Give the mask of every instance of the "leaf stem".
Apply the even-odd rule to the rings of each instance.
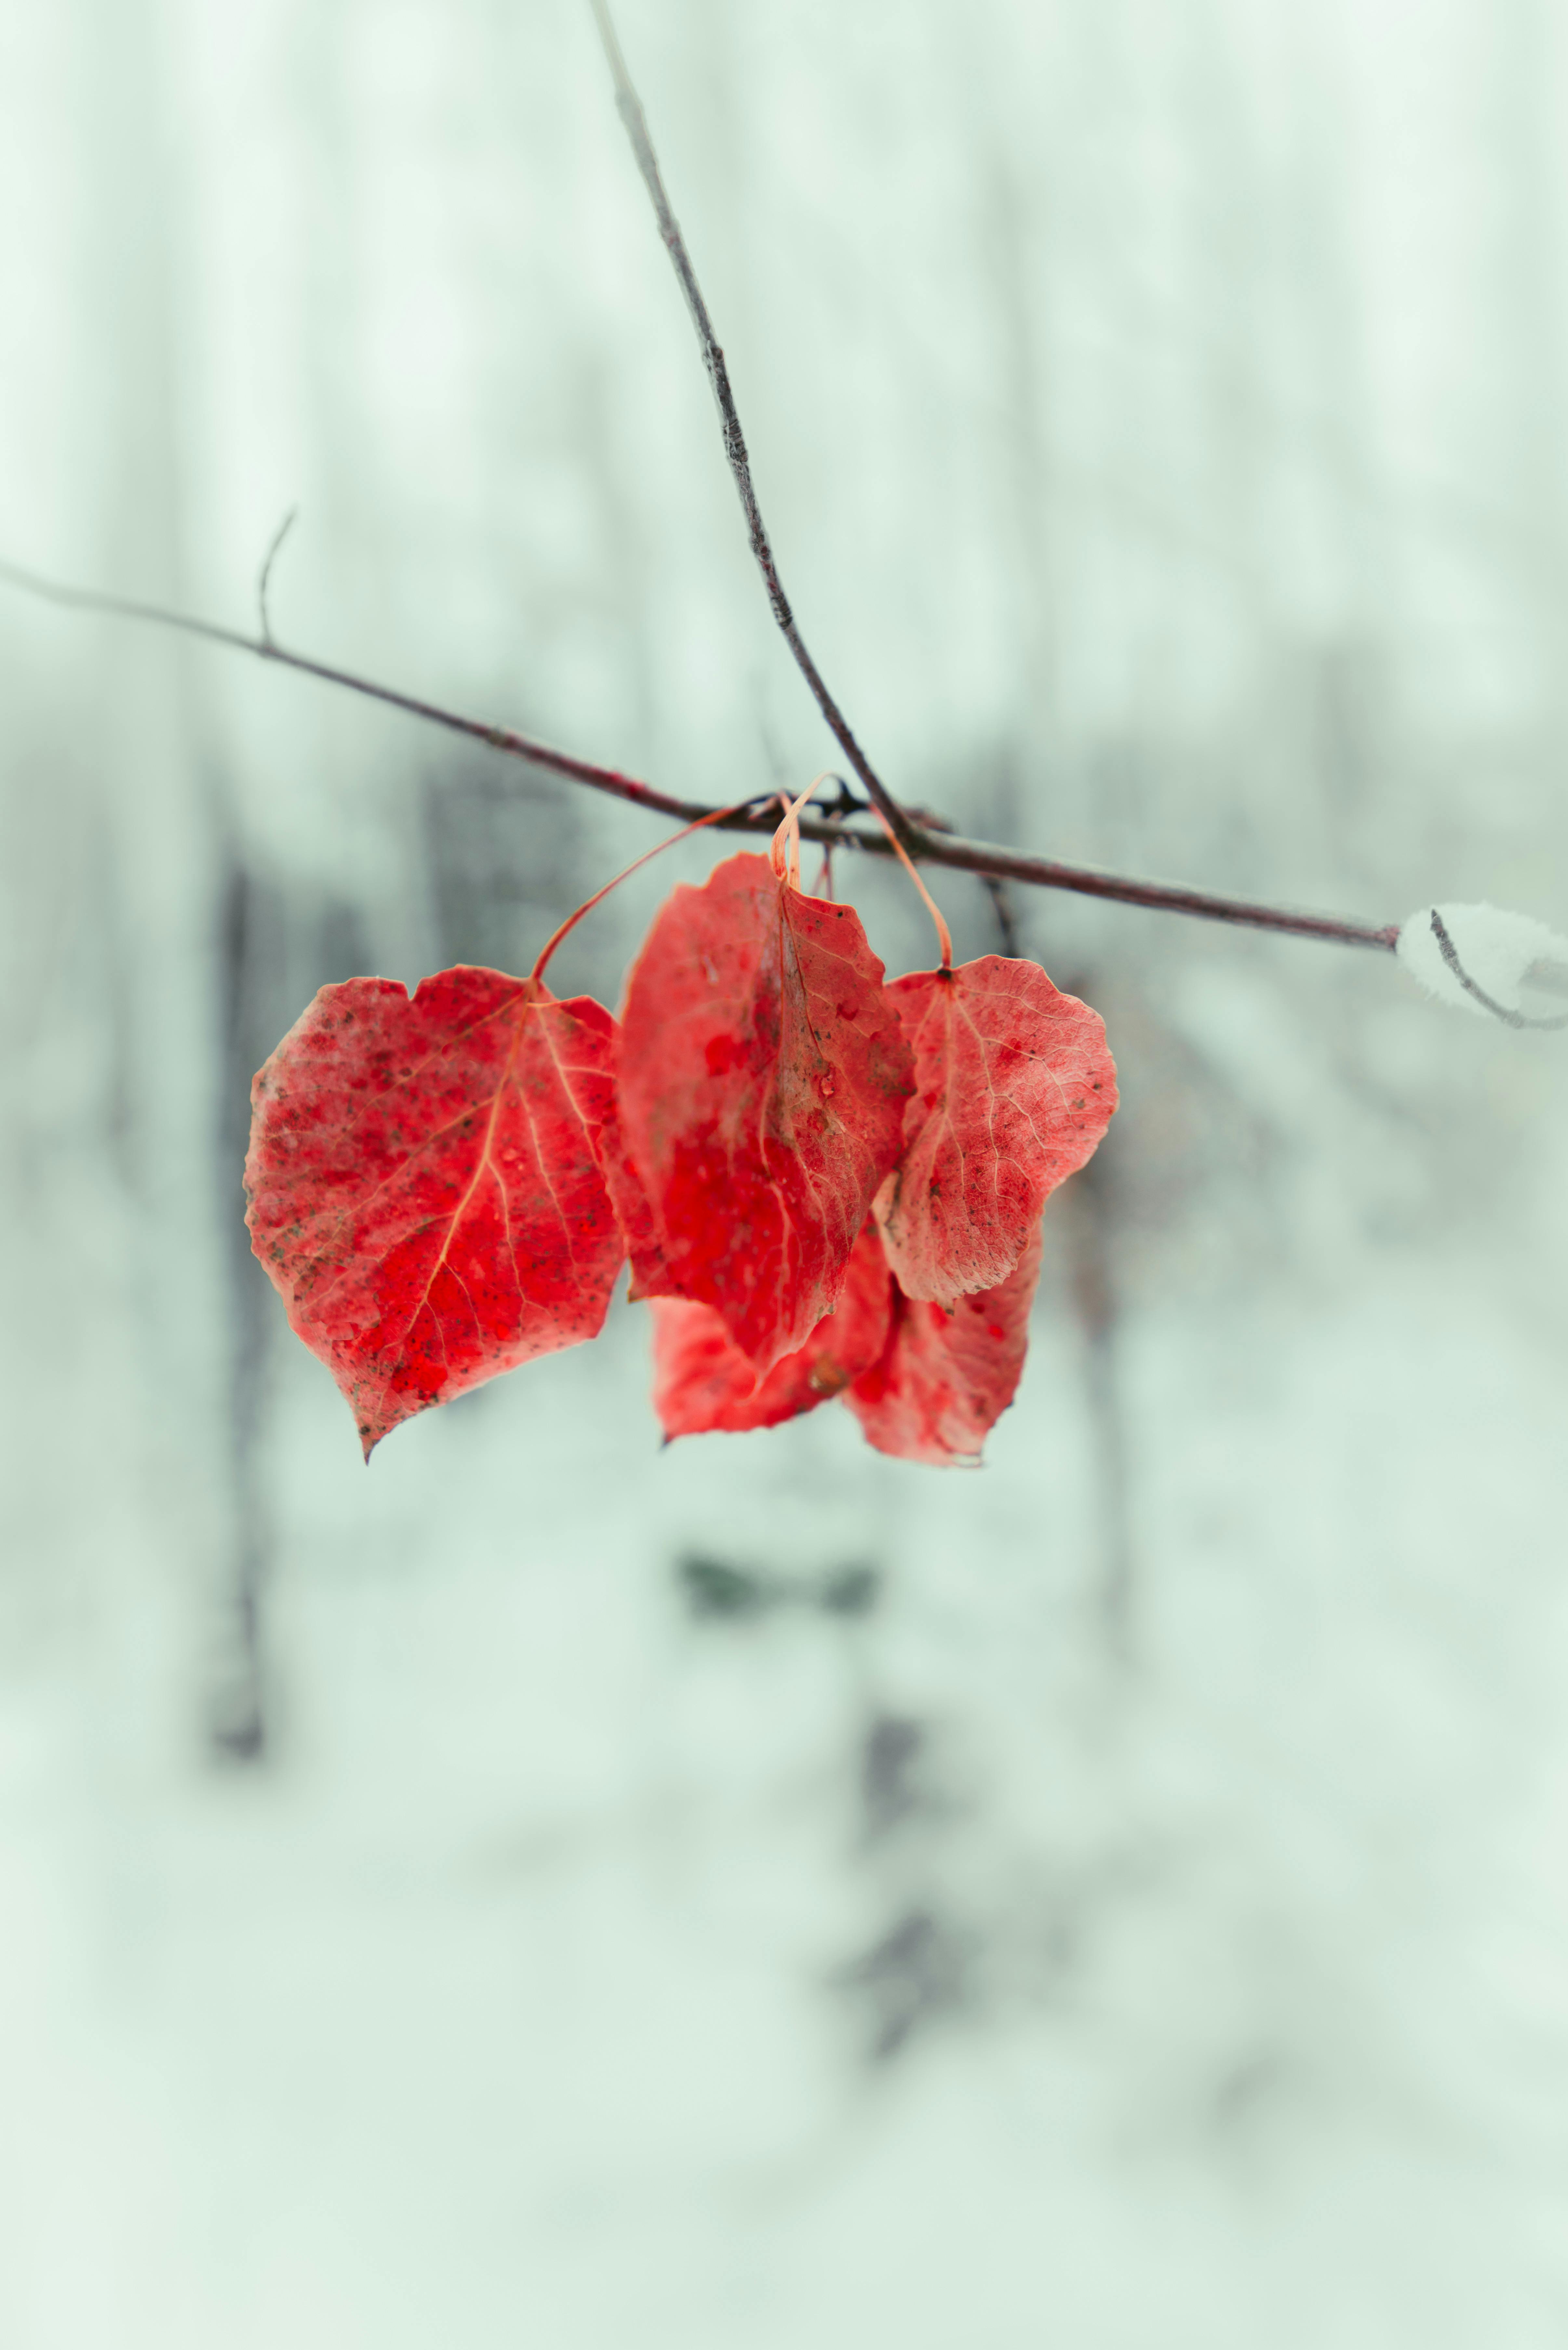
[[[801,837],[800,813],[824,783],[839,780],[828,770],[816,775],[809,785],[796,796],[784,799],[784,814],[775,830],[770,848],[770,861],[775,875],[797,891],[801,889],[800,841]]]
[[[886,825],[887,833],[895,852],[909,875],[935,925],[940,951],[940,971],[950,972],[952,959],[951,937],[944,917],[898,836],[890,825]]]
[[[556,928],[539,952],[529,977],[535,983],[542,981],[546,965],[568,933],[625,879],[669,848],[695,831],[733,816],[754,806],[754,799],[705,814],[664,838],[623,868],[573,911]]]

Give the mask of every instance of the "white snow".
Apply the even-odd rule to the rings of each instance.
[[[1539,997],[1526,998],[1526,982],[1534,966],[1542,966],[1558,980],[1558,994],[1568,993],[1568,939],[1532,918],[1483,903],[1422,908],[1401,926],[1397,951],[1401,963],[1428,993],[1446,1003],[1494,1020],[1498,1015],[1466,985],[1460,972],[1506,1012],[1536,1014]],[[1450,952],[1443,953],[1445,933]]]

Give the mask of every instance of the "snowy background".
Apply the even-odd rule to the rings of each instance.
[[[866,1451],[847,1414],[659,1451],[635,1308],[604,1337],[400,1430],[365,1473],[347,1410],[244,1257],[238,1178],[250,1071],[325,980],[527,957],[561,910],[651,837],[646,820],[302,681],[5,593],[0,610],[0,2339],[8,2350],[1536,2350],[1568,2339],[1568,1046],[1439,1011],[1388,961],[1037,894],[1020,905],[1026,947],[1107,1016],[1126,1105],[1092,1170],[1057,1200],[1027,1380],[976,1477],[904,1469]],[[1568,917],[1568,16],[1549,0],[623,1],[621,29],[729,354],[783,570],[811,645],[895,790],[1024,846],[1386,921],[1453,897]],[[753,580],[690,330],[623,146],[586,8],[549,0],[0,0],[0,554],[247,626],[263,549],[296,504],[272,601],[284,639],[698,795],[805,782],[829,753]],[[640,926],[701,843],[638,878],[573,938],[553,977],[613,996]],[[919,909],[884,873],[848,877],[890,969],[926,959]],[[981,890],[940,885],[964,951],[995,943]]]

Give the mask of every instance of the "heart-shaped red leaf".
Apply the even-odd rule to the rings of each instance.
[[[1027,1349],[1029,1316],[1039,1276],[1043,1242],[1038,1225],[1026,1242],[1014,1272],[992,1291],[961,1296],[952,1307],[909,1299],[895,1285],[888,1339],[878,1361],[853,1383],[844,1398],[873,1447],[888,1454],[936,1466],[978,1462],[985,1435],[1015,1396]]]
[[[615,1116],[611,1065],[615,1021],[591,998],[557,1002],[542,984],[462,965],[421,983],[411,1000],[400,983],[368,978],[324,988],[255,1077],[246,1180],[253,1246],[283,1297],[293,1328],[328,1367],[354,1411],[367,1453],[396,1424],[537,1356],[597,1335],[626,1249],[601,1163]]]
[[[867,1222],[852,1253],[835,1312],[821,1322],[803,1347],[779,1360],[759,1382],[745,1357],[733,1347],[720,1315],[707,1305],[676,1299],[654,1299],[654,1406],[667,1438],[720,1430],[734,1432],[773,1426],[805,1412],[840,1394],[880,1357],[887,1338],[893,1285],[876,1227]]]
[[[618,1063],[621,1118],[629,1152],[649,1198],[665,1268],[658,1290],[711,1306],[759,1377],[804,1344],[834,1304],[872,1197],[900,1155],[903,1107],[910,1088],[910,1055],[857,917],[849,907],[805,896],[777,877],[766,857],[741,853],[720,865],[701,889],[680,885],[659,911],[629,978]]]
[[[1075,998],[1060,993],[1037,963],[987,955],[950,972],[910,973],[888,987],[915,1054],[915,1093],[904,1110],[904,1154],[874,1202],[890,1263],[907,1298],[943,1303],[998,1286],[1018,1264],[1051,1191],[1093,1154],[1117,1104],[1116,1075],[1100,1016]]]

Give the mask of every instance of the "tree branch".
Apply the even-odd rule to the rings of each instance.
[[[753,486],[746,445],[722,347],[665,186],[642,107],[617,36],[607,0],[589,0],[614,84],[619,113],[692,321],[720,414],[724,448],[743,511],[752,550],[762,575],[774,619],[828,724],[872,801],[912,858],[977,872],[988,880],[1004,932],[1011,927],[1011,912],[1001,891],[1009,879],[1156,908],[1344,943],[1393,949],[1399,926],[1379,927],[1301,915],[1161,884],[1134,882],[958,838],[919,825],[894,801],[867,759],[800,635],[782,584]],[[870,838],[846,832],[842,837],[862,849],[876,850]],[[816,828],[803,825],[803,836],[818,837]]]
[[[907,847],[913,848],[916,830],[873,769],[802,638],[781,580],[753,483],[748,453],[725,362],[694,267],[667,194],[641,104],[625,62],[606,0],[590,1],[615,87],[618,108],[695,328],[721,420],[724,450],[742,507],[752,550],[764,582],[772,613],[823,715],[867,794]]]
[[[672,796],[618,770],[577,757],[514,730],[480,721],[348,671],[287,650],[270,637],[254,636],[148,602],[59,583],[0,558],[0,582],[63,608],[162,627],[285,668],[355,693],[656,814],[691,822],[716,814],[710,805]],[[1286,910],[1177,885],[1139,879],[1039,858],[1009,847],[910,826],[903,819],[909,854],[913,858],[1002,881],[1016,881],[1192,917],[1345,945],[1393,951],[1400,925],[1374,925]],[[893,854],[888,837],[836,820],[802,816],[802,837],[879,857]],[[776,829],[776,812],[722,816],[714,829],[762,834]]]
[[[0,581],[59,606],[159,626],[264,660],[360,695],[658,813],[691,819],[708,812],[703,805],[676,799],[611,768],[580,759],[517,732],[475,720],[397,689],[284,648],[270,635],[253,636],[151,603],[58,583],[0,558]]]

